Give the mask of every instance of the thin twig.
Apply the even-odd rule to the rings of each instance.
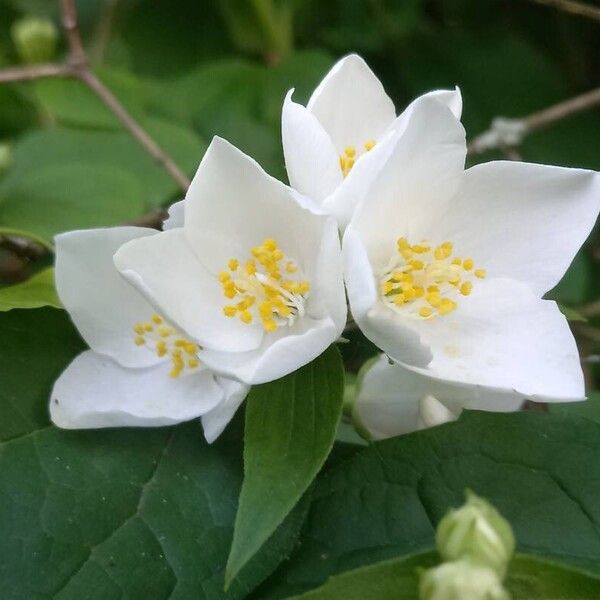
[[[500,148],[513,148],[519,145],[526,136],[537,130],[568,117],[578,112],[589,109],[600,104],[600,87],[588,92],[540,111],[531,114],[521,119],[510,119],[498,117],[493,120],[489,129],[476,137],[468,144],[468,154],[479,154],[489,150]]]
[[[585,3],[572,0],[531,0],[535,3],[556,8],[556,9],[575,15],[592,19],[600,22],[600,9]]]
[[[29,67],[0,70],[0,83],[32,80],[45,77],[73,77],[82,81],[104,104],[118,119],[134,138],[155,161],[162,166],[183,191],[187,191],[190,183],[188,178],[169,155],[165,152],[161,148],[146,131],[128,112],[112,93],[93,73],[90,69],[79,31],[76,8],[74,0],[61,0],[62,21],[68,43],[68,50],[67,64],[48,64]]]
[[[74,77],[74,72],[73,68],[67,65],[51,64],[41,64],[36,66],[17,68],[9,68],[0,70],[0,83],[6,83],[24,81],[28,81],[48,77]]]
[[[156,143],[145,130],[125,109],[118,101],[112,93],[92,72],[87,69],[82,69],[78,75],[80,79],[84,82],[113,113],[136,140],[145,148],[149,155],[163,167],[179,185],[184,192],[189,187],[190,181],[174,162]]]
[[[75,0],[61,0],[61,8],[62,22],[68,42],[69,49],[68,62],[72,65],[78,67],[86,67],[88,62],[79,31]]]

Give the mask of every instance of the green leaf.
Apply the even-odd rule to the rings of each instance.
[[[419,594],[419,570],[433,567],[441,563],[435,551],[410,556],[397,558],[347,572],[330,578],[323,586],[293,598],[305,600],[365,600],[414,600]],[[574,568],[527,555],[517,554],[511,562],[506,580],[504,584],[516,600],[520,599],[535,600],[588,600],[600,596],[600,577]]]
[[[419,569],[426,569],[440,564],[437,553],[432,551],[411,556],[405,556],[367,566],[331,577],[326,583],[318,588],[289,599],[316,600],[414,600],[419,597]]]
[[[600,460],[600,425],[591,421],[539,413],[518,413],[500,414],[467,412],[456,422],[373,444],[321,474],[313,490],[311,506],[298,548],[292,556],[261,589],[260,599],[288,597],[321,584],[331,575],[400,555],[407,555],[433,547],[435,526],[450,507],[461,506],[466,488],[491,501],[513,526],[520,551],[546,556],[600,573]]]
[[[550,412],[557,415],[570,416],[577,416],[584,417],[597,422],[600,423],[600,391],[590,392],[587,400],[579,402],[559,403],[548,403],[547,407]]]
[[[588,296],[589,284],[591,276],[590,261],[584,250],[581,250],[577,255],[561,280],[548,294],[549,297],[560,303],[569,304],[580,304],[585,302]]]
[[[0,597],[21,600],[56,598],[62,600],[88,598],[107,600],[122,598],[188,599],[244,598],[291,551],[307,509],[302,501],[232,584],[228,594],[223,593],[225,563],[231,540],[242,474],[241,426],[235,422],[212,447],[205,442],[198,421],[172,428],[63,431],[48,424],[47,405],[52,383],[83,346],[63,310],[41,309],[0,314],[0,468]]]
[[[51,243],[52,237],[57,233],[68,230],[119,224],[132,219],[144,212],[144,193],[141,183],[122,167],[110,166],[85,166],[78,164],[64,164],[37,168],[30,172],[26,178],[13,179],[0,188],[0,224],[29,231]]]
[[[343,369],[338,351],[332,346],[318,358],[298,371],[279,380],[253,388],[247,400],[244,455],[245,476],[241,492],[233,542],[227,566],[226,583],[230,582],[266,541],[308,488],[325,461],[332,447],[341,413],[343,396]]]
[[[587,600],[600,597],[600,578],[596,575],[569,566],[527,555],[517,555],[510,564],[508,576],[505,586],[511,592],[514,599],[543,600]]]
[[[50,306],[61,309],[62,305],[55,290],[54,279],[54,268],[47,268],[37,273],[25,282],[10,286],[4,287],[0,287],[0,312],[11,310],[17,308],[39,308],[45,306]]]
[[[558,307],[561,313],[565,316],[568,321],[575,322],[587,322],[587,318],[583,316],[576,310],[567,306],[558,303]]]
[[[0,182],[0,198],[6,196],[6,190],[17,189],[28,185],[27,180],[38,171],[56,167],[64,169],[71,165],[92,170],[107,168],[125,171],[127,175],[139,189],[145,210],[162,205],[181,194],[177,185],[170,177],[126,131],[75,130],[67,128],[54,128],[33,132],[21,138],[14,146],[14,165]],[[197,167],[205,147],[202,141],[191,130],[164,119],[152,118],[143,121],[143,125],[151,135],[185,172],[190,173]],[[75,187],[83,184],[74,180],[82,174],[78,172],[72,175]]]
[[[73,126],[113,129],[122,129],[122,124],[94,93],[81,80],[68,78],[47,78],[34,81],[35,93],[37,98],[44,110],[58,122]],[[137,118],[144,113],[144,93],[143,84],[131,74],[124,71],[114,71],[105,69],[97,74],[99,78],[115,95],[128,112]]]

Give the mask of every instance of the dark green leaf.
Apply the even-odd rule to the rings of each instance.
[[[413,600],[418,597],[419,581],[419,571],[436,566],[440,562],[436,552],[427,552],[421,554],[393,559],[351,571],[332,577],[323,586],[294,598],[306,600],[365,600]],[[504,584],[516,600],[590,600],[600,595],[600,578],[595,575],[570,567],[528,555],[518,554],[513,558]]]
[[[321,475],[313,491],[313,500],[298,550],[261,591],[260,598],[281,598],[315,587],[334,574],[395,556],[411,554],[433,546],[435,526],[448,509],[462,504],[464,489],[469,488],[492,502],[513,526],[520,550],[554,558],[600,572],[600,510],[597,500],[600,495],[600,425],[587,420],[536,413],[493,414],[467,413],[457,422],[373,444]]]
[[[332,346],[318,358],[298,371],[279,380],[253,388],[247,400],[244,454],[244,481],[241,492],[233,542],[227,566],[227,581],[231,581],[268,539],[305,492],[324,463],[332,447],[342,409],[343,391],[343,370],[338,350]]]
[[[63,431],[48,425],[47,404],[51,385],[60,372],[83,347],[63,311],[44,309],[12,312],[0,314],[0,440],[0,597],[17,600],[153,598],[157,600],[243,598],[291,551],[307,506],[301,502],[232,584],[228,594],[223,593],[225,562],[230,545],[242,476],[240,427],[234,424],[214,446],[206,445],[198,421],[172,428],[83,431]]]

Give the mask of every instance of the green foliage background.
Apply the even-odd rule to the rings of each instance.
[[[33,252],[0,243],[0,598],[282,598],[312,590],[310,598],[334,597],[387,581],[379,599],[402,584],[409,599],[416,589],[414,565],[431,565],[434,527],[449,506],[460,504],[465,486],[491,499],[514,525],[520,551],[558,560],[563,568],[522,556],[515,560],[509,582],[516,598],[578,597],[599,586],[598,580],[571,567],[600,574],[600,394],[600,309],[585,322],[572,320],[591,396],[585,404],[549,407],[550,414],[468,415],[456,423],[363,448],[343,431],[315,483],[310,482],[327,457],[341,400],[340,362],[333,350],[293,378],[314,377],[314,391],[297,397],[296,443],[303,444],[304,423],[318,406],[329,426],[309,463],[296,462],[307,471],[294,486],[287,486],[278,448],[290,444],[284,437],[261,442],[261,423],[284,419],[289,398],[285,381],[253,389],[246,415],[246,469],[264,477],[242,484],[243,413],[211,448],[203,441],[198,424],[144,431],[62,432],[49,425],[46,406],[51,383],[83,346],[57,299],[52,286],[52,236],[68,229],[125,223],[182,197],[177,185],[143,151],[102,104],[79,82],[62,78],[0,86],[0,144],[10,144],[12,163],[0,175],[0,232],[35,241]],[[520,117],[599,86],[598,24],[526,1],[483,0],[79,0],[78,5],[83,36],[96,74],[187,174],[192,175],[211,136],[222,135],[256,158],[270,174],[285,180],[279,125],[282,98],[291,86],[303,102],[338,57],[356,50],[371,65],[400,110],[415,96],[430,89],[460,85],[464,101],[464,123],[470,138],[486,129],[495,116]],[[523,160],[600,170],[600,116],[597,110],[579,114],[529,136],[519,149]],[[597,227],[552,296],[576,316],[600,300],[600,232]],[[50,0],[0,0],[0,69],[20,64],[10,33],[11,25],[24,15],[46,16],[58,23],[58,3]],[[377,350],[355,331],[349,344],[341,345],[348,390],[354,372]],[[244,506],[229,575],[237,574],[226,594],[223,587],[241,489]],[[268,518],[252,528],[257,506],[273,485],[269,478],[276,478],[283,497],[269,497]],[[61,37],[55,59],[60,62],[67,46]],[[263,401],[280,397],[279,414]],[[320,588],[328,577],[358,568]],[[492,152],[477,161],[504,157]],[[390,568],[396,579],[381,579]],[[299,445],[297,458],[310,453]]]

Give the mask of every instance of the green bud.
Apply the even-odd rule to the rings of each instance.
[[[510,600],[510,596],[503,586],[498,574],[492,569],[467,560],[443,563],[439,566],[426,571],[421,575],[419,591],[419,600]]]
[[[467,492],[467,501],[461,508],[451,511],[443,517],[437,528],[436,538],[438,551],[444,560],[451,561],[468,558],[477,563],[488,567],[496,571],[500,577],[504,577],[507,567],[515,548],[515,539],[510,525],[491,504],[471,492]]]
[[[4,144],[0,143],[0,174],[7,170],[12,164],[13,159],[12,158],[12,150],[10,144]]]
[[[30,64],[41,63],[50,61],[54,58],[58,37],[58,32],[52,20],[29,16],[14,22],[11,28],[12,39],[20,59],[25,63]]]

